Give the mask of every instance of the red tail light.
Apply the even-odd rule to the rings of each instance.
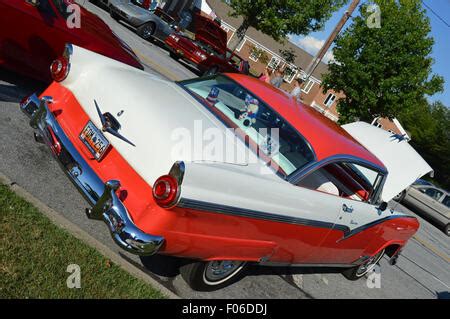
[[[67,76],[69,72],[69,62],[67,58],[63,57],[60,57],[53,61],[50,67],[50,71],[53,79],[58,82],[60,82],[64,80]]]
[[[158,205],[165,208],[169,208],[175,205],[179,195],[179,186],[176,179],[169,175],[163,175],[156,180],[153,186],[153,196],[155,200]]]

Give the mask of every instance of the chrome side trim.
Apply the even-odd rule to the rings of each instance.
[[[363,225],[352,230],[347,233],[344,233],[344,237],[343,237],[336,242],[339,242],[345,240],[369,228],[377,225],[386,221],[399,218],[415,218],[414,216],[406,215],[392,215],[384,218],[379,219],[367,224]]]
[[[340,230],[346,233],[350,231],[349,227],[342,225],[327,222],[305,219],[301,218],[258,211],[241,208],[206,202],[191,199],[181,198],[178,207],[193,209],[204,211],[236,216],[279,222],[284,223],[302,225],[324,228],[332,228]]]
[[[41,141],[49,147],[53,155],[63,170],[80,192],[94,208],[86,210],[88,217],[94,219],[103,220],[108,226],[112,237],[118,246],[134,254],[141,255],[151,255],[158,251],[164,242],[164,238],[145,233],[134,224],[126,208],[115,192],[120,188],[120,181],[108,181],[104,183],[85,161],[64,132],[48,107],[49,99],[40,99],[34,94],[27,99],[19,108],[30,118],[30,125],[36,129]]]
[[[328,164],[342,161],[346,161],[350,162],[371,168],[385,175],[389,174],[386,169],[370,162],[366,160],[350,155],[342,154],[337,154],[339,155],[334,155],[322,160],[317,162],[313,162],[307,166],[300,169],[294,172],[289,175],[288,181],[293,184],[297,184],[301,179],[313,171]]]
[[[344,268],[349,268],[355,266],[357,265],[355,264],[339,264],[341,263],[335,264],[325,264],[321,263],[315,264],[293,264],[277,262],[267,261],[268,262],[263,261],[265,262],[259,262],[258,265],[266,267],[315,267],[319,267]]]

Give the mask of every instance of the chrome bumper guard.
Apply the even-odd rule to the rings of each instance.
[[[64,172],[93,207],[86,209],[87,217],[91,219],[102,220],[106,223],[116,244],[125,250],[134,254],[146,256],[156,253],[165,241],[163,237],[148,234],[140,230],[132,221],[125,206],[115,193],[120,187],[120,181],[111,180],[104,183],[90,167],[75,148],[58,123],[48,108],[48,103],[52,103],[52,97],[44,97],[40,99],[34,94],[21,104],[20,108],[30,119],[30,126],[37,130],[35,134],[35,141],[48,145]]]

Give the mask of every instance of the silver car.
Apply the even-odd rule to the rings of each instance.
[[[404,203],[421,213],[429,217],[442,227],[447,236],[450,236],[450,193],[433,185],[412,185],[397,196],[394,200]]]
[[[158,8],[154,10],[149,10],[132,3],[128,0],[117,0],[113,1],[109,1],[110,16],[117,21],[122,20],[136,29],[136,33],[141,37],[148,40],[151,39],[156,39],[163,42],[177,27],[174,19]]]

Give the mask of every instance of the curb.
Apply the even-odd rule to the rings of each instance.
[[[56,225],[65,230],[75,237],[96,250],[102,255],[110,260],[124,270],[133,276],[144,281],[145,282],[161,292],[170,299],[181,299],[180,297],[162,285],[143,271],[125,260],[118,254],[96,239],[57,212],[52,209],[18,185],[12,182],[7,176],[0,172],[0,183],[9,186],[10,189],[18,195],[33,205]]]

